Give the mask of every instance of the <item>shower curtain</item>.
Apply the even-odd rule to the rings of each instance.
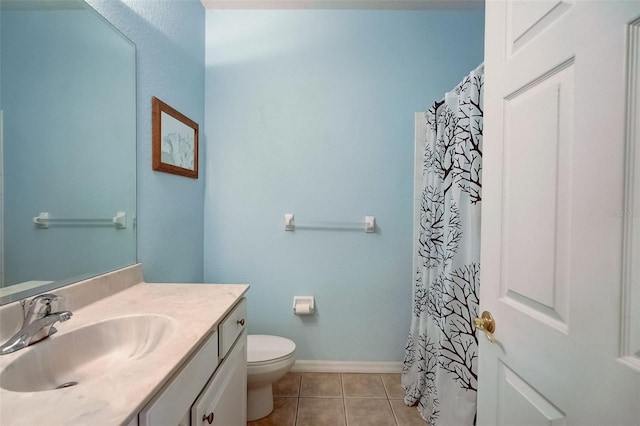
[[[411,327],[406,346],[402,377],[406,405],[417,405],[421,416],[432,426],[461,426],[475,424],[477,380],[477,341],[473,321],[478,312],[480,265],[480,210],[481,202],[483,65],[480,65],[440,101],[435,103],[426,113],[426,132],[423,142],[417,146],[416,170],[422,170],[422,179],[416,191],[416,203],[414,215],[414,260],[413,305]]]

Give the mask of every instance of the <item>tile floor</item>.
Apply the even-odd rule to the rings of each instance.
[[[426,426],[428,425],[419,415],[416,407],[408,407],[403,403],[404,392],[400,385],[400,374],[312,373],[289,373],[274,385],[274,411],[267,417],[248,423],[248,426]]]

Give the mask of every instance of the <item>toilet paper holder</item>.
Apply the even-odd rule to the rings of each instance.
[[[294,314],[299,315],[309,315],[315,313],[315,301],[313,296],[294,296],[293,303],[293,310]]]

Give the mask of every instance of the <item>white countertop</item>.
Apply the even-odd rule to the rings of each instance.
[[[68,321],[56,325],[58,333],[48,339],[55,339],[69,332],[96,322],[116,317],[135,314],[157,314],[171,317],[175,324],[175,330],[162,345],[142,359],[128,361],[125,365],[69,388],[37,392],[14,392],[0,388],[0,422],[3,426],[22,425],[72,425],[76,424],[113,425],[128,423],[172,376],[219,323],[248,289],[248,284],[165,284],[139,283],[73,311],[73,317]],[[18,357],[47,343],[47,339],[9,355],[0,356],[0,371]]]

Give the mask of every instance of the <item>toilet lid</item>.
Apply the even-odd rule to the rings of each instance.
[[[247,362],[262,362],[276,359],[290,355],[291,353],[295,351],[296,346],[294,342],[288,339],[279,336],[263,335],[248,335],[247,348]]]

